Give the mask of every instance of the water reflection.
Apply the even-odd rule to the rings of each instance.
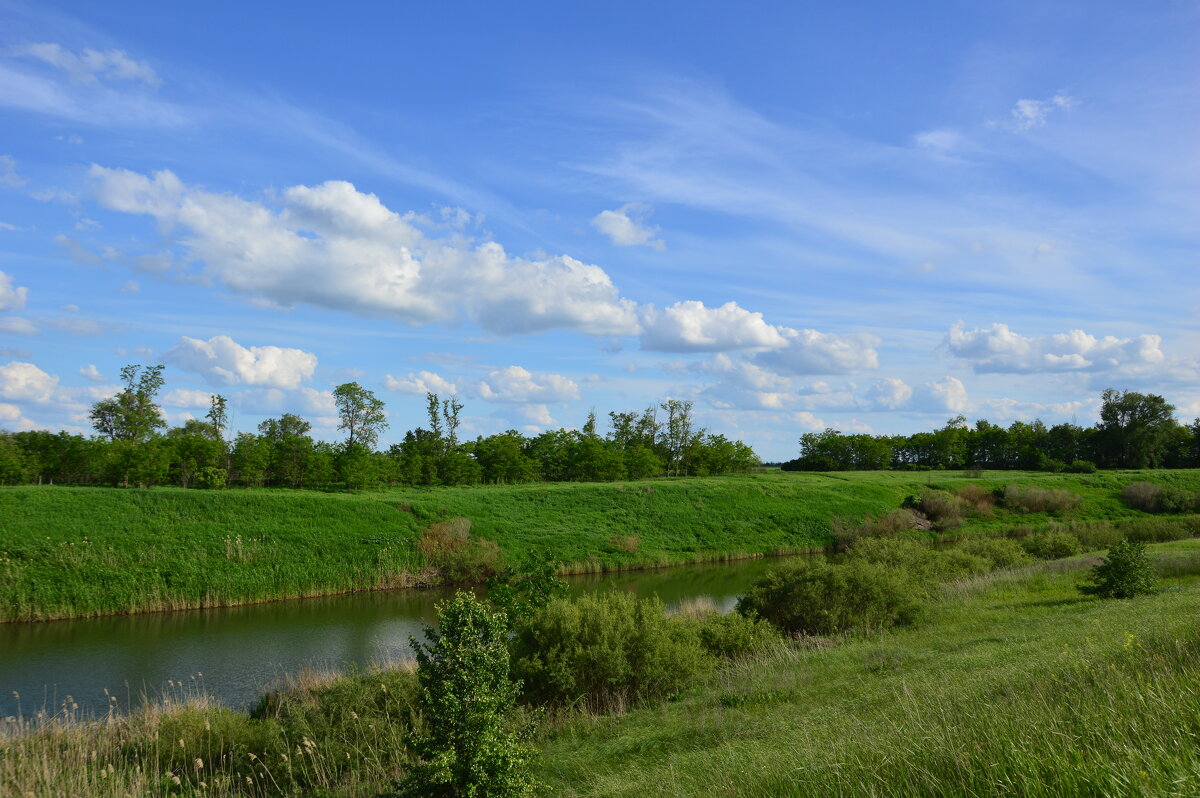
[[[0,716],[58,707],[69,695],[84,712],[104,713],[111,700],[104,690],[117,697],[119,706],[137,705],[144,695],[158,696],[170,682],[202,686],[219,701],[241,709],[254,704],[265,688],[286,674],[309,668],[326,669],[410,659],[409,635],[420,636],[424,624],[433,622],[436,603],[450,592],[433,590],[378,592],[274,603],[235,608],[147,614],[74,621],[0,625]],[[572,595],[601,590],[626,590],[641,596],[658,595],[670,610],[686,600],[707,599],[723,609],[730,609],[741,592],[772,563],[766,559],[724,564],[570,578]]]

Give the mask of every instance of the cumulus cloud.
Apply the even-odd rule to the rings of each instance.
[[[922,384],[914,390],[914,403],[918,409],[933,412],[944,410],[955,413],[966,413],[972,408],[965,385],[957,377],[947,376],[942,380]]]
[[[801,428],[811,431],[821,431],[827,428],[826,422],[822,419],[817,417],[812,413],[808,411],[801,411],[796,413],[792,417],[793,421],[800,425]]]
[[[303,303],[370,316],[391,318],[414,325],[466,316],[492,332],[506,334],[565,328],[598,335],[635,334],[638,330],[634,303],[620,297],[607,272],[565,255],[534,259],[511,256],[497,243],[467,244],[458,235],[444,240],[428,237],[407,218],[385,207],[374,194],[361,193],[349,182],[331,181],[315,186],[296,186],[283,191],[279,208],[186,185],[168,170],[149,177],[131,171],[93,166],[90,172],[100,204],[114,211],[153,216],[162,226],[182,231],[181,242],[187,251],[185,268],[196,267],[202,277],[235,291],[267,298],[282,305]]]
[[[12,277],[0,270],[0,313],[24,309],[28,295],[28,288],[15,286]]]
[[[1127,370],[1162,364],[1165,359],[1160,347],[1162,337],[1148,334],[1122,339],[1111,336],[1099,338],[1079,330],[1039,337],[1027,337],[1011,331],[1006,324],[996,323],[985,329],[966,330],[963,322],[958,322],[946,333],[945,344],[952,354],[969,362],[976,373],[1022,373]]]
[[[423,370],[415,373],[411,372],[405,376],[399,377],[385,374],[384,383],[388,389],[399,393],[415,395],[424,395],[428,393],[443,394],[458,394],[458,389],[455,384],[434,372]]]
[[[158,85],[161,81],[153,69],[148,63],[130,58],[124,51],[115,49],[100,51],[88,48],[78,52],[72,51],[56,43],[32,43],[13,48],[13,55],[34,59],[66,72],[73,81],[80,83],[95,83],[101,81],[125,81],[140,82],[149,85]]]
[[[164,361],[185,370],[200,374],[214,384],[261,386],[294,389],[313,376],[317,363],[317,356],[299,349],[270,346],[242,346],[228,336],[216,336],[205,341],[184,336],[163,357]]]
[[[559,403],[579,399],[580,393],[578,385],[568,378],[555,374],[536,374],[516,365],[490,371],[484,379],[480,380],[475,390],[481,399],[496,402],[527,403]]]
[[[659,232],[659,228],[647,225],[644,221],[650,210],[647,206],[637,203],[628,203],[615,210],[604,210],[591,220],[592,226],[605,235],[617,246],[647,246],[660,251],[665,250],[665,243],[660,239],[653,237]]]
[[[79,369],[79,374],[89,380],[95,382],[105,382],[109,379],[100,372],[94,364],[90,364]]]
[[[796,375],[819,374],[844,374],[878,367],[878,355],[875,348],[879,343],[878,337],[866,334],[845,334],[823,333],[812,329],[797,330],[786,328],[778,328],[785,339],[784,347],[759,354],[756,359],[765,366],[779,373]]]
[[[162,402],[163,406],[178,408],[200,408],[209,406],[213,394],[207,391],[183,388],[175,388],[163,394]]]
[[[780,330],[764,321],[762,313],[747,311],[731,301],[717,308],[708,308],[700,301],[682,301],[661,310],[649,304],[641,310],[642,327],[641,348],[646,350],[670,352],[721,352],[739,349],[784,347],[789,343]]]
[[[1046,100],[1026,99],[1019,99],[1011,111],[1015,129],[1022,132],[1044,126],[1048,115],[1056,110],[1070,108],[1078,104],[1075,99],[1064,93],[1060,92]]]
[[[58,377],[46,373],[31,362],[14,361],[0,367],[0,398],[16,401],[24,401],[42,403],[51,401],[58,383]]]
[[[886,378],[876,382],[867,392],[867,400],[873,407],[894,410],[905,406],[913,396],[913,390],[909,385],[899,378]]]
[[[718,354],[710,361],[698,366],[698,371],[719,376],[719,380],[701,393],[715,407],[721,409],[781,409],[793,403],[796,398],[791,379],[777,374],[743,359],[735,359],[723,354]]]

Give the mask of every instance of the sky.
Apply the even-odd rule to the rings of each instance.
[[[166,365],[162,403],[171,424],[203,415],[213,392],[228,397],[236,430],[288,411],[308,417],[320,438],[339,439],[330,389],[356,380],[388,404],[387,445],[423,422],[425,392],[461,397],[466,436],[581,426],[589,411],[636,410],[669,398],[693,401],[699,425],[748,443],[767,461],[792,458],[805,431],[909,433],[943,426],[949,418],[1095,423],[1101,391],[1109,387],[1163,394],[1185,421],[1200,415],[1200,2],[661,3],[319,3],[0,2],[0,428],[89,432],[90,404],[116,392],[124,364]]]

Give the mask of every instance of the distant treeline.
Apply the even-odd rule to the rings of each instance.
[[[1040,421],[1012,423],[1008,428],[980,419],[972,427],[961,414],[936,431],[894,436],[843,433],[832,429],[801,436],[799,457],[782,465],[782,470],[915,470],[972,468],[1091,472],[1098,468],[1200,468],[1200,418],[1185,426],[1174,419],[1174,408],[1162,396],[1110,389],[1103,393],[1099,423],[1089,428],[1066,423],[1049,426]]]
[[[529,437],[513,430],[469,441],[459,441],[461,402],[427,394],[428,427],[409,430],[402,441],[380,452],[376,440],[388,425],[383,402],[355,381],[338,386],[333,392],[344,440],[336,444],[312,439],[310,422],[289,413],[259,423],[258,434],[243,432],[230,436],[226,398],[214,394],[207,416],[169,429],[155,400],[164,383],[161,366],[129,366],[122,370],[123,391],[92,406],[90,418],[97,434],[90,437],[61,431],[0,432],[0,484],[46,484],[148,486],[165,485],[200,488],[246,487],[357,488],[399,485],[457,485],[546,481],[608,481],[663,476],[699,476],[749,471],[760,463],[751,447],[694,426],[691,401],[669,400],[640,412],[610,412],[610,431],[601,436],[593,412],[580,430],[557,429]]]

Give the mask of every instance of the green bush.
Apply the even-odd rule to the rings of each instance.
[[[1155,592],[1156,574],[1147,554],[1145,543],[1125,540],[1110,548],[1104,561],[1093,568],[1089,582],[1078,587],[1082,593],[1103,598],[1128,598]]]
[[[1052,529],[1052,531],[1065,531],[1078,539],[1085,551],[1097,550],[1107,548],[1119,541],[1124,537],[1121,531],[1110,521],[1076,521],[1061,529]]]
[[[193,487],[200,489],[222,489],[227,487],[228,481],[228,472],[224,469],[213,467],[205,467],[198,470],[195,475],[192,482]]]
[[[665,696],[678,692],[695,678],[710,672],[716,660],[702,647],[696,625],[668,620],[662,602],[656,599],[639,599],[625,592],[615,591],[568,599],[555,600],[518,625],[512,642],[513,674],[524,682],[526,699],[554,704],[582,701],[594,706],[615,705]]]
[[[1033,561],[1033,557],[1016,541],[1008,538],[983,538],[965,541],[958,546],[958,550],[987,560],[990,564],[990,570],[1015,568],[1027,565]]]
[[[1001,502],[1005,507],[1015,512],[1056,514],[1077,508],[1082,502],[1082,496],[1064,489],[1050,489],[1030,486],[1008,485],[1003,488]]]
[[[673,620],[682,623],[692,623],[696,625],[700,643],[709,654],[723,658],[739,658],[760,652],[781,640],[779,633],[768,621],[735,613],[725,614],[713,611],[704,613],[691,620],[677,616]]]
[[[1094,462],[1080,459],[1075,459],[1068,467],[1068,471],[1072,473],[1092,474],[1097,472],[1097,467]]]
[[[1064,558],[1078,554],[1083,551],[1083,546],[1079,539],[1073,535],[1059,530],[1031,535],[1023,539],[1020,543],[1028,553],[1039,559],[1051,560]]]
[[[512,728],[511,716],[520,685],[509,680],[508,619],[503,613],[495,613],[469,593],[458,592],[453,599],[438,605],[438,629],[425,628],[426,645],[410,638],[417,657],[420,705],[426,721],[427,733],[415,739],[413,747],[420,758],[403,785],[400,794],[414,798],[474,796],[512,797],[530,795],[534,788],[526,767],[531,752]]]
[[[833,564],[822,558],[800,559],[769,571],[756,581],[746,595],[739,600],[737,609],[742,614],[764,618],[786,633],[831,634],[854,628],[879,629],[894,625],[907,625],[916,621],[923,607],[923,591],[905,572],[858,557],[851,557],[841,564]]]
[[[940,583],[988,571],[991,567],[986,560],[961,551],[935,549],[927,543],[901,538],[863,538],[853,545],[847,554],[847,560],[861,560],[904,572],[914,581],[928,589]]]

